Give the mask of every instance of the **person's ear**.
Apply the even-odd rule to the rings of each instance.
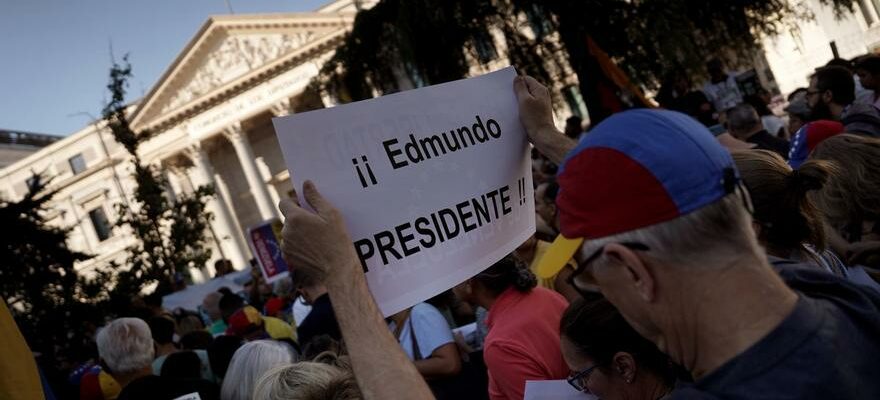
[[[647,302],[653,302],[655,297],[655,289],[656,281],[651,271],[635,251],[627,247],[617,243],[608,243],[604,249],[604,255],[623,265],[626,269],[627,275],[634,289],[643,300]]]
[[[826,90],[822,92],[821,97],[822,101],[827,104],[831,103],[833,98],[833,94],[831,90]]]
[[[618,373],[626,383],[633,383],[635,379],[637,371],[637,366],[632,354],[625,352],[618,352],[613,356],[612,363],[612,367],[616,373]]]

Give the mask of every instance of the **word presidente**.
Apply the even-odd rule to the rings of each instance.
[[[400,168],[444,155],[448,152],[453,152],[491,140],[500,138],[502,134],[500,124],[493,119],[487,119],[484,126],[481,116],[475,116],[476,122],[471,127],[465,126],[437,134],[418,139],[413,134],[409,135],[409,141],[400,150],[398,138],[387,140],[382,143],[389,160],[394,169]]]
[[[369,237],[358,240],[353,243],[364,270],[368,272],[366,261],[377,255],[381,258],[383,265],[387,265],[391,256],[398,260],[418,253],[423,249],[428,249],[485,225],[511,213],[509,187],[507,185],[461,202],[450,207],[441,209],[426,216],[420,216],[413,221],[400,224],[391,229],[379,232]]]

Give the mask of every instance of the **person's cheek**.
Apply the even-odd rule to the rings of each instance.
[[[589,389],[590,393],[603,400],[613,400],[619,397],[612,388],[608,379],[598,368],[590,377],[586,384],[587,388]]]

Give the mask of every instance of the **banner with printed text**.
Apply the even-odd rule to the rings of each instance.
[[[529,145],[518,116],[517,102],[513,89],[515,70],[511,67],[482,76],[384,96],[374,99],[273,119],[277,136],[295,187],[299,190],[304,180],[311,179],[322,194],[341,211],[366,275],[370,289],[384,315],[390,315],[434,296],[475,275],[513,251],[536,231]]]

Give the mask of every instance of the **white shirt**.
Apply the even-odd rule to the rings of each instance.
[[[398,338],[400,345],[411,360],[415,360],[413,348],[412,336],[410,332],[410,326],[414,330],[414,334],[419,347],[419,351],[422,359],[427,359],[438,348],[448,343],[454,342],[452,332],[444,316],[434,307],[425,303],[419,303],[412,308],[409,320],[404,322],[404,326]],[[390,322],[389,327],[393,332],[395,328],[394,322]]]

